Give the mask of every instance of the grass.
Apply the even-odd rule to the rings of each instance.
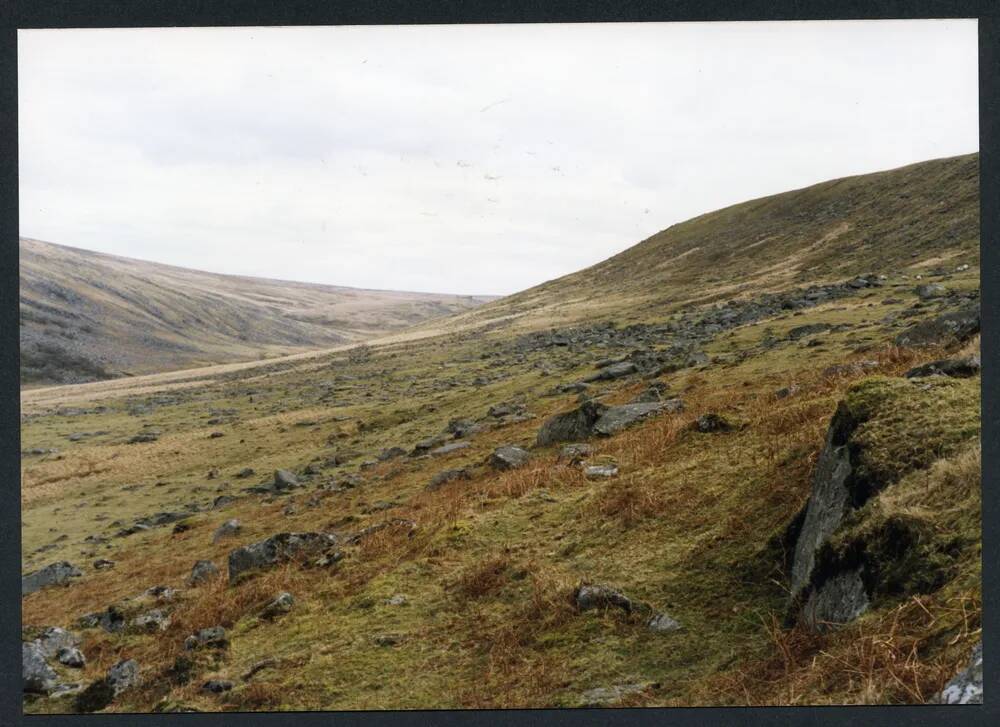
[[[497,445],[531,446],[545,417],[577,406],[574,395],[551,395],[552,387],[591,372],[593,360],[629,351],[548,349],[509,354],[510,339],[561,310],[566,321],[601,309],[646,323],[668,319],[691,291],[669,289],[670,305],[615,309],[635,291],[574,309],[551,285],[552,305],[490,332],[462,330],[472,313],[446,335],[371,345],[364,355],[335,351],[264,364],[26,394],[22,447],[57,447],[59,454],[25,457],[21,468],[25,570],[62,558],[80,564],[86,575],[70,587],[42,590],[23,599],[25,627],[62,625],[161,583],[181,588],[168,629],[159,635],[85,633],[86,681],[122,657],[138,659],[147,685],[122,697],[111,710],[274,710],[577,706],[588,689],[640,684],[622,703],[633,705],[880,703],[925,701],[963,664],[980,628],[978,464],[979,379],[914,383],[899,377],[911,367],[949,352],[899,349],[888,344],[899,328],[883,317],[914,305],[912,265],[949,254],[951,244],[923,241],[921,225],[953,225],[960,252],[971,224],[959,213],[916,218],[918,259],[889,245],[886,285],[828,304],[726,331],[705,348],[718,362],[658,377],[686,405],[683,412],[654,418],[609,438],[594,439],[591,460],[618,464],[619,477],[593,481],[558,459],[559,447],[533,448],[527,466],[497,473],[484,463]],[[847,628],[819,636],[785,625],[787,529],[808,499],[812,471],[831,417],[841,399],[858,411],[864,466],[879,486],[831,544],[831,559],[865,548],[887,565],[874,609]],[[344,547],[345,558],[332,568],[282,567],[230,586],[222,579],[193,589],[184,585],[195,559],[209,558],[224,570],[229,549],[282,532],[329,531],[346,537],[399,518],[417,526],[388,526]],[[166,526],[98,545],[83,542],[88,535],[109,536],[136,518],[229,494],[270,479],[275,468],[302,469],[319,467],[294,494],[272,498],[252,496],[192,516],[184,533]],[[484,419],[493,403],[521,399],[536,418],[487,428],[469,439],[471,447],[443,457],[399,458],[361,470],[360,464],[393,445],[408,450],[455,418]],[[607,583],[683,624],[680,632],[651,633],[640,617],[612,611],[577,613],[570,598],[580,582]],[[823,242],[830,259],[806,278],[860,271],[875,260],[876,251],[859,243],[860,222]],[[222,652],[183,653],[186,635],[217,623],[226,627],[231,645]],[[609,403],[628,402],[650,384],[639,378],[598,385],[593,392]],[[818,336],[821,346],[785,340],[790,328],[818,321],[851,327]],[[881,535],[900,531],[916,537],[913,560],[890,558]],[[258,618],[259,607],[283,589],[296,597],[291,612],[272,621]],[[707,412],[720,414],[738,425],[730,432],[702,434],[690,425]],[[244,525],[238,538],[212,543],[214,528],[234,516]],[[748,208],[768,215],[768,228],[798,213],[757,201]],[[435,473],[469,466],[470,477],[427,490]],[[133,445],[124,442],[147,424],[164,430],[157,443]],[[960,161],[929,176],[928,185],[961,177],[968,162]],[[235,689],[219,697],[200,690],[206,678],[231,679]],[[711,254],[724,275],[730,253],[707,250],[682,256],[677,264]],[[701,219],[692,230],[665,232],[671,250],[708,223]],[[975,284],[975,267],[944,280],[950,288]],[[853,360],[875,364],[831,375],[826,368]],[[191,681],[177,679],[180,656],[193,659]],[[99,556],[117,561],[112,570],[94,572],[89,563]],[[861,205],[859,182],[849,182],[850,204]],[[757,268],[732,283],[753,285]],[[107,432],[71,442],[73,432]],[[836,186],[817,192],[828,206]],[[717,226],[724,247],[737,239]],[[744,221],[737,209],[716,219]],[[257,473],[249,479],[235,478],[247,466]],[[60,402],[82,411],[58,414]],[[333,454],[347,463],[327,468]]]

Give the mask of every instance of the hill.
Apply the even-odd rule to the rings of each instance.
[[[20,244],[21,364],[23,384],[69,383],[170,370],[202,365],[268,357],[360,341],[479,305],[492,298],[370,290],[216,274],[115,256],[22,238]]]
[[[975,155],[831,182],[737,206],[682,223],[597,266],[498,301],[354,348],[22,393],[22,599],[26,711],[193,711],[921,703],[937,700],[982,640],[978,192]],[[57,641],[77,642],[76,667],[46,655]]]

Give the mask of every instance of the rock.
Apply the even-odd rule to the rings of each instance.
[[[594,448],[590,445],[585,443],[572,443],[564,446],[561,450],[558,459],[559,462],[564,462],[570,465],[576,465],[592,454]]]
[[[453,453],[469,447],[471,443],[462,441],[464,442],[454,442],[446,444],[430,451],[431,456],[441,456]]]
[[[74,711],[81,713],[89,713],[96,712],[108,706],[114,700],[115,694],[114,689],[106,677],[94,682],[76,696],[73,705]]]
[[[214,531],[212,541],[214,543],[226,538],[233,537],[241,532],[242,527],[238,519],[230,519],[223,523]]]
[[[595,465],[586,467],[584,471],[585,476],[589,479],[599,479],[616,477],[620,471],[616,465]]]
[[[406,451],[399,447],[392,447],[384,450],[377,456],[378,461],[383,462],[406,455]]]
[[[626,361],[609,365],[603,368],[596,373],[584,379],[583,382],[588,383],[618,379],[639,372],[636,364],[630,361]]]
[[[287,561],[300,558],[317,557],[330,554],[337,544],[337,538],[329,534],[313,532],[299,533],[286,532],[277,534],[262,541],[238,548],[230,552],[228,559],[228,567],[229,579],[231,583],[245,573],[261,569],[270,568]]]
[[[242,479],[249,478],[255,474],[255,469],[247,467],[242,469],[235,474],[235,478]]]
[[[22,576],[22,596],[35,592],[44,587],[55,585],[65,585],[73,578],[82,576],[82,572],[67,561],[60,561],[49,565],[37,571]]]
[[[385,601],[385,604],[391,606],[400,606],[408,604],[408,599],[406,595],[402,594],[396,594],[391,597]]]
[[[949,293],[948,289],[938,283],[930,283],[916,286],[914,290],[915,294],[922,300],[928,300],[946,297]]]
[[[373,637],[373,641],[379,646],[383,646],[384,647],[397,645],[402,641],[401,637],[395,634],[380,634]]]
[[[592,434],[594,426],[609,407],[594,401],[586,401],[577,409],[554,416],[545,421],[537,433],[536,442],[539,447],[559,442],[573,442],[589,438]]]
[[[490,456],[487,463],[494,469],[500,471],[505,471],[517,468],[526,464],[530,458],[529,452],[517,446],[501,446],[494,451]]]
[[[828,331],[833,327],[829,324],[825,323],[816,323],[795,327],[788,331],[787,338],[790,340],[798,340],[805,337],[819,333],[823,333]]]
[[[648,683],[627,683],[608,687],[599,687],[585,691],[580,696],[579,707],[587,708],[600,707],[619,704],[626,696],[642,693],[656,686]]]
[[[194,565],[187,581],[189,585],[193,586],[201,584],[213,579],[219,575],[219,569],[211,560],[198,560]]]
[[[697,431],[704,433],[725,432],[730,431],[734,428],[732,423],[719,414],[713,413],[707,413],[698,418],[694,425]]]
[[[798,386],[794,384],[788,386],[780,388],[773,393],[777,399],[783,399],[793,395],[799,391]]]
[[[209,439],[215,439],[220,438],[225,436],[224,432],[218,431],[212,431],[208,436]]]
[[[982,643],[981,641],[974,647],[969,665],[949,682],[935,700],[938,704],[983,704],[983,672]]]
[[[459,480],[466,480],[471,479],[471,474],[467,468],[461,468],[457,469],[448,469],[440,472],[435,475],[425,489],[429,491],[433,491],[438,489],[446,483]]]
[[[109,669],[107,673],[107,680],[113,691],[114,696],[117,696],[126,690],[138,685],[140,680],[139,669],[137,662],[131,659],[120,661]]]
[[[280,469],[275,471],[273,482],[273,489],[280,492],[295,488],[299,486],[299,482],[296,476],[291,471]]]
[[[101,558],[94,561],[92,565],[95,570],[103,570],[110,569],[114,567],[116,563],[110,560]]]
[[[822,372],[823,377],[847,376],[859,374],[869,370],[876,370],[879,366],[878,361],[865,361],[856,361],[844,364],[835,364],[825,368]]]
[[[22,675],[23,691],[29,693],[49,695],[54,691],[58,682],[58,675],[47,663],[44,652],[39,643],[35,642],[22,642]]]
[[[866,611],[869,605],[869,598],[863,581],[861,567],[849,571],[837,573],[812,590],[801,615],[803,623],[818,632],[825,632],[836,626],[848,623]]]
[[[212,693],[220,694],[230,690],[233,688],[233,682],[226,680],[214,680],[209,680],[202,684],[202,690]]]
[[[62,664],[71,668],[84,668],[86,664],[86,660],[82,652],[77,647],[62,647],[56,655],[57,660]]]
[[[491,417],[499,419],[510,416],[525,414],[525,408],[523,404],[511,402],[503,402],[489,407],[487,414]]]
[[[184,645],[186,650],[192,650],[203,647],[222,649],[228,646],[225,630],[221,625],[202,629],[187,638]]]
[[[791,574],[791,592],[794,600],[809,583],[813,571],[817,551],[841,523],[851,500],[848,481],[853,469],[848,445],[850,437],[857,425],[846,404],[841,402],[830,423],[823,448],[820,453],[814,471],[811,492],[802,526],[795,544]]]
[[[483,430],[484,425],[470,421],[466,419],[452,419],[447,426],[447,431],[453,434],[456,439],[465,438],[469,437]]]
[[[294,598],[289,592],[282,592],[264,606],[260,614],[261,618],[268,619],[272,619],[290,612],[294,604]]]
[[[153,609],[135,617],[131,622],[131,626],[136,630],[142,632],[152,632],[163,631],[170,625],[170,618],[162,609]]]
[[[632,425],[663,412],[666,408],[666,403],[659,402],[651,403],[634,403],[607,407],[593,426],[593,432],[600,435],[609,436],[619,432]]]
[[[411,452],[410,456],[415,457],[423,455],[428,453],[432,450],[442,445],[446,442],[446,438],[442,435],[436,435],[420,441],[416,444]]]
[[[652,631],[660,633],[675,631],[681,629],[681,624],[670,616],[664,613],[656,613],[651,617],[647,623],[647,627]]]
[[[127,442],[129,444],[157,442],[159,435],[153,432],[141,432],[130,438]]]
[[[939,375],[960,378],[975,376],[980,373],[981,367],[980,357],[975,355],[957,359],[946,359],[930,362],[913,368],[906,372],[905,377],[912,378]]]
[[[965,342],[980,332],[980,315],[978,306],[971,306],[961,310],[945,314],[929,320],[918,323],[895,337],[895,345],[912,347],[931,346],[950,346]]]
[[[61,649],[78,646],[80,642],[79,637],[72,633],[60,627],[48,627],[42,633],[36,640],[45,658],[51,658],[57,654]]]
[[[634,398],[632,403],[653,403],[665,401],[668,397],[669,388],[666,383],[659,381],[654,381],[649,387]],[[676,401],[680,401],[678,398]]]
[[[594,609],[603,609],[611,607],[616,607],[631,613],[633,606],[631,600],[617,590],[605,585],[583,585],[578,588],[574,596],[574,600],[578,610],[582,611]]]
[[[221,495],[216,497],[212,505],[213,510],[222,508],[230,504],[237,499],[233,497],[228,495]]]

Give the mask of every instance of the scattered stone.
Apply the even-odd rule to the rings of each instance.
[[[154,632],[166,630],[170,623],[170,618],[162,609],[153,609],[135,617],[131,622],[131,626],[136,630],[142,632]]]
[[[262,541],[241,547],[230,552],[228,559],[229,579],[231,583],[245,573],[271,567],[290,560],[308,557],[318,557],[331,554],[337,544],[337,538],[331,534],[313,532],[299,533],[286,532],[274,535]]]
[[[250,680],[258,673],[263,670],[277,665],[277,660],[270,657],[257,662],[251,666],[249,670],[242,675],[241,679],[245,682]]]
[[[159,434],[152,432],[141,432],[130,438],[127,442],[128,444],[145,443],[156,442],[159,438]]]
[[[431,456],[441,456],[465,449],[469,447],[471,443],[463,441],[464,442],[454,442],[446,444],[430,451]]]
[[[964,378],[974,376],[980,373],[981,367],[981,361],[979,356],[973,355],[958,359],[946,359],[930,362],[913,368],[906,372],[905,377],[912,378],[939,375],[958,378]]]
[[[385,601],[386,605],[393,606],[400,606],[408,604],[408,599],[406,595],[402,594],[396,594],[391,597]]]
[[[928,300],[946,297],[949,293],[948,289],[938,283],[930,283],[916,286],[914,291],[921,300]]]
[[[520,447],[514,446],[501,446],[494,451],[489,457],[488,464],[494,469],[500,471],[511,470],[522,466],[526,464],[530,458],[530,453]]]
[[[585,378],[582,382],[587,383],[612,380],[628,376],[638,372],[638,368],[635,363],[628,361],[609,365],[601,369],[597,373]]]
[[[22,576],[22,596],[35,592],[44,587],[55,585],[65,585],[72,579],[83,575],[81,571],[67,561],[60,561],[49,565],[37,571]]]
[[[214,439],[224,437],[225,435],[223,432],[219,431],[212,431],[208,436],[209,439]]]
[[[226,538],[233,537],[241,532],[242,527],[238,519],[230,519],[223,523],[214,531],[212,541],[214,543]]]
[[[200,630],[186,639],[184,645],[186,650],[193,650],[204,647],[219,649],[223,649],[228,647],[228,643],[225,630],[222,626],[215,626]]]
[[[585,476],[589,479],[595,479],[612,478],[617,476],[619,472],[617,465],[599,465],[587,466],[584,471]]]
[[[260,614],[261,618],[268,619],[272,619],[290,612],[294,604],[294,598],[289,592],[282,592],[264,606]]]
[[[561,450],[558,459],[561,462],[565,462],[570,465],[576,465],[592,454],[594,448],[590,445],[585,443],[572,443],[564,446]]]
[[[107,673],[107,680],[113,691],[114,696],[117,696],[126,690],[138,685],[140,680],[139,669],[137,661],[130,659],[120,661],[109,669]]]
[[[787,398],[793,395],[798,392],[799,388],[796,384],[792,384],[788,386],[783,387],[775,391],[774,394],[777,399],[782,399]]]
[[[86,664],[86,660],[82,652],[77,647],[62,647],[56,655],[57,660],[62,664],[70,668],[84,668]]]
[[[194,565],[187,581],[189,585],[194,586],[201,584],[213,579],[219,575],[219,569],[211,560],[198,560]]]
[[[536,442],[539,447],[559,442],[573,442],[589,438],[592,434],[594,426],[608,408],[607,406],[593,401],[586,401],[578,408],[574,410],[554,416],[545,421],[537,433]]]
[[[445,484],[454,481],[471,479],[471,474],[467,468],[460,468],[458,469],[448,469],[440,472],[435,475],[425,489],[429,491],[433,491],[438,489]]]
[[[982,642],[980,641],[973,650],[969,665],[949,682],[938,696],[935,701],[942,704],[983,704],[983,671]]]
[[[219,495],[213,502],[212,509],[220,509],[230,504],[237,499],[228,495]]]
[[[247,467],[242,469],[234,475],[239,479],[245,479],[250,477],[255,474],[255,469]]]
[[[101,558],[103,559],[98,559],[93,562],[93,568],[96,570],[102,570],[111,569],[116,565],[115,561]]]
[[[655,613],[647,623],[647,627],[652,631],[660,633],[675,631],[681,629],[681,624],[670,616],[664,613]]]
[[[202,686],[202,690],[212,693],[219,694],[223,693],[232,689],[234,684],[230,681],[224,680],[208,680]]]
[[[583,585],[578,588],[574,596],[574,600],[578,609],[582,611],[594,609],[603,609],[611,607],[616,607],[630,613],[633,608],[632,602],[623,594],[609,586],[596,584],[597,585]]]
[[[856,361],[844,364],[835,364],[825,368],[822,372],[822,375],[827,378],[839,376],[850,376],[877,369],[879,365],[877,361]]]
[[[829,323],[816,323],[796,327],[789,330],[787,336],[789,340],[798,340],[805,337],[829,331],[832,327]]]
[[[580,702],[578,706],[586,708],[601,707],[620,704],[625,697],[642,693],[656,687],[656,684],[644,683],[628,683],[607,687],[600,687],[588,690],[580,695]]]
[[[22,679],[24,692],[49,695],[54,691],[58,682],[58,675],[47,663],[44,652],[40,644],[36,642],[22,642]]]
[[[398,645],[402,640],[401,636],[394,634],[382,634],[374,636],[373,641],[379,646],[384,647]]]
[[[60,627],[49,627],[44,630],[40,636],[36,640],[46,658],[50,658],[56,655],[61,649],[69,647],[75,647],[79,645],[80,641],[79,637],[68,631]]]
[[[707,413],[698,418],[694,425],[697,431],[704,433],[725,432],[730,431],[734,428],[733,424],[719,414],[713,413]]]
[[[433,450],[441,446],[446,442],[446,438],[442,435],[436,435],[423,440],[422,440],[416,444],[411,452],[411,457],[415,457],[430,453]]]
[[[279,469],[274,472],[273,489],[276,491],[284,491],[298,487],[300,483],[295,475],[291,471]]]

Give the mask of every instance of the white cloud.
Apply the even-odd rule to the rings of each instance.
[[[829,179],[978,149],[976,21],[858,21],[844,22],[19,31],[20,198],[22,234],[65,244],[215,271],[366,287],[472,293],[510,293],[601,260],[676,222],[732,203]]]

